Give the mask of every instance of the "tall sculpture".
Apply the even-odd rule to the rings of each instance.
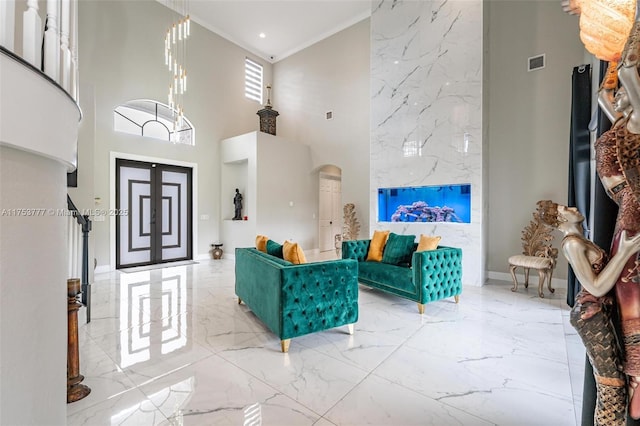
[[[613,239],[609,256],[614,257],[622,248],[625,235],[632,237],[640,234],[640,75],[638,71],[640,48],[640,22],[636,11],[636,19],[622,54],[618,75],[621,85],[615,94],[613,102],[613,109],[617,114],[612,128],[601,136],[595,144],[597,173],[608,194],[618,207]],[[638,251],[629,257],[615,282],[615,293],[622,334],[621,338],[624,354],[623,371],[628,375],[629,391],[628,414],[634,419],[640,419],[640,396],[636,390],[640,377],[640,281]]]
[[[623,359],[613,323],[615,304],[614,296],[611,291],[629,259],[634,258],[640,247],[640,234],[628,238],[625,231],[621,231],[618,251],[609,258],[606,251],[584,237],[583,223],[585,218],[576,208],[559,205],[554,210],[549,209],[543,218],[547,224],[554,225],[564,235],[561,245],[563,254],[571,265],[583,288],[576,296],[576,300],[570,315],[570,322],[577,331],[585,346],[587,355],[593,368],[597,396],[594,417],[594,425],[605,426],[624,426],[626,422],[627,394],[625,374],[619,369]]]
[[[606,48],[606,53],[600,54],[585,42],[585,47],[598,58],[610,61],[608,71],[600,89],[598,100],[603,111],[613,123],[612,127],[599,137],[595,145],[597,174],[609,197],[619,206],[609,255],[611,262],[623,262],[623,267],[609,268],[605,279],[602,273],[598,275],[602,288],[589,287],[590,276],[584,274],[576,277],[593,298],[596,307],[604,307],[603,298],[610,288],[615,297],[610,299],[616,306],[616,329],[622,330],[618,340],[621,344],[622,354],[622,366],[628,386],[628,398],[626,410],[631,418],[640,419],[640,337],[640,264],[637,247],[629,248],[628,238],[632,240],[640,234],[640,75],[638,69],[640,62],[640,17],[638,0],[609,3],[616,9],[593,15],[596,32],[590,33],[601,46]],[[581,37],[584,42],[583,29],[584,7],[593,5],[573,0],[562,0],[566,11],[573,14],[580,14]],[[599,332],[594,326],[594,336],[581,335],[588,351],[598,333],[606,333],[609,322],[604,321]],[[596,410],[596,424],[621,424],[618,416],[615,421],[607,422],[599,418]],[[629,36],[624,21],[635,17]],[[575,270],[588,271],[585,265],[573,265],[573,261],[568,258]],[[598,399],[604,398],[597,375]],[[613,41],[627,39],[620,55],[620,44]],[[590,3],[598,7],[603,6],[604,2],[598,0]],[[586,247],[584,242],[577,244],[578,238],[573,238],[575,245]],[[610,356],[603,350],[597,355],[603,357]],[[615,405],[613,396],[604,400]],[[594,360],[590,357],[596,375],[597,374]],[[625,418],[624,408],[619,408]],[[597,251],[592,248],[589,253]],[[633,8],[635,2],[635,14]]]
[[[342,240],[353,240],[357,239],[360,229],[360,225],[356,216],[355,206],[352,202],[344,205],[343,210],[343,225]]]
[[[640,16],[636,2],[635,20],[621,55],[614,55],[599,91],[598,101],[603,111],[613,123],[612,127],[598,138],[595,145],[597,173],[605,190],[618,207],[613,237],[609,254],[610,261],[594,281],[594,274],[605,262],[596,260],[598,250],[587,240],[576,236],[563,240],[563,250],[585,291],[577,294],[576,307],[585,311],[574,321],[585,344],[595,375],[598,400],[594,419],[596,424],[624,424],[626,413],[633,419],[640,418],[640,342],[640,261],[638,255],[640,249],[633,243],[640,233],[640,75],[638,70],[640,55]],[[628,399],[624,407],[620,407],[620,390],[606,392],[603,386],[610,385],[619,388],[619,379],[610,377],[606,381],[599,372],[601,367],[599,360],[621,365],[626,377],[621,378],[628,386]],[[617,329],[622,331],[617,340],[621,345],[621,360],[599,342],[609,334],[613,335]],[[613,317],[619,321],[615,328],[611,326],[610,316],[600,320],[593,320],[611,304],[615,306],[610,312],[618,314]],[[589,262],[578,263],[571,257],[575,247],[582,248],[582,253],[589,253]],[[613,418],[601,415],[607,407],[610,411],[617,411]],[[589,333],[580,333],[581,329],[592,329]],[[620,63],[613,62],[620,57]],[[610,291],[615,297],[606,294]],[[573,247],[570,252],[566,247]],[[599,261],[602,265],[595,267]]]

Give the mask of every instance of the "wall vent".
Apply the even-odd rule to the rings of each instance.
[[[545,54],[540,54],[542,55],[538,55],[531,57],[528,58],[528,64],[527,71],[532,71],[544,68],[545,66]]]

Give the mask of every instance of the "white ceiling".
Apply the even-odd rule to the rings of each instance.
[[[354,24],[369,16],[371,8],[371,0],[196,0],[189,0],[188,4],[190,16],[197,23],[270,62],[274,63]],[[158,0],[170,4],[176,0]],[[264,33],[266,37],[260,38],[259,33]]]

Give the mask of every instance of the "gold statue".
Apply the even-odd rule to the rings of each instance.
[[[562,251],[583,288],[576,296],[576,302],[571,312],[570,321],[580,336],[585,346],[587,355],[593,368],[594,378],[596,383],[597,397],[594,418],[594,425],[621,426],[626,424],[627,395],[625,374],[618,368],[622,363],[622,356],[612,321],[612,315],[615,309],[614,298],[611,291],[614,287],[627,262],[640,248],[640,234],[627,238],[625,230],[621,231],[617,253],[608,259],[606,251],[584,237],[583,221],[584,217],[576,208],[557,205],[557,212],[548,211],[543,219],[548,223],[555,226],[564,235],[561,245]]]
[[[625,236],[634,237],[640,234],[640,75],[638,71],[640,48],[640,22],[636,14],[636,19],[624,49],[618,69],[618,76],[621,86],[615,94],[612,108],[616,114],[612,128],[600,136],[595,144],[597,173],[608,194],[619,206],[610,254],[612,258],[624,248]],[[624,354],[624,371],[629,379],[629,394],[628,413],[634,419],[640,419],[640,398],[635,391],[640,380],[640,279],[638,255],[636,250],[628,259],[617,277],[614,288],[618,309]]]

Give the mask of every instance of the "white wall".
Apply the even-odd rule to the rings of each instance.
[[[370,110],[369,91],[370,35],[369,20],[366,19],[275,64],[272,104],[279,112],[277,134],[291,141],[310,145],[313,168],[317,169],[325,165],[336,165],[342,170],[342,204],[354,203],[361,226],[361,238],[367,238],[369,225],[369,161],[370,143],[369,124]],[[328,111],[333,111],[333,119],[327,121],[324,114]]]
[[[246,56],[257,59],[244,50],[196,24],[192,25],[188,48],[187,67],[189,79],[189,91],[184,97],[185,113],[196,129],[196,146],[192,147],[113,132],[113,108],[129,100],[140,98],[155,99],[165,103],[169,86],[168,73],[164,69],[163,34],[175,15],[156,1],[116,2],[81,2],[79,7],[80,35],[80,81],[81,105],[86,116],[80,134],[78,167],[82,173],[90,169],[94,179],[79,180],[79,209],[97,207],[85,204],[97,197],[102,199],[101,209],[110,206],[109,183],[109,157],[111,152],[120,152],[198,164],[198,193],[193,194],[198,201],[197,217],[208,216],[208,220],[199,219],[197,240],[199,245],[194,250],[194,257],[207,255],[211,243],[220,239],[221,208],[220,203],[220,157],[219,144],[221,139],[259,129],[259,121],[256,112],[263,107],[244,98],[244,60]],[[91,237],[95,245],[95,256],[99,266],[109,265],[112,254],[109,249],[110,221],[94,221]],[[271,64],[263,63],[265,67],[265,81],[271,81]]]
[[[433,2],[399,2],[383,1],[372,11],[371,22],[371,176],[370,201],[371,229],[387,229],[400,234],[424,234],[442,236],[441,245],[457,247],[463,249],[463,285],[480,285],[484,284],[486,242],[483,238],[484,217],[483,213],[484,197],[483,176],[484,156],[482,134],[482,4],[478,1],[451,2],[440,4]],[[377,190],[381,188],[453,184],[471,184],[471,223],[437,223],[377,222],[378,210]],[[421,151],[412,152],[418,145]]]
[[[284,138],[260,132],[252,132],[223,140],[221,147],[222,177],[222,193],[221,204],[231,203],[235,189],[245,183],[244,189],[240,188],[243,193],[244,206],[243,215],[249,216],[247,221],[231,221],[229,216],[225,216],[222,225],[222,241],[226,255],[231,255],[236,247],[254,246],[256,234],[263,234],[280,243],[287,239],[299,243],[304,250],[317,249],[317,211],[318,197],[316,180],[317,174],[312,171],[310,151],[307,145],[290,142]]]
[[[46,212],[42,215],[30,216],[9,213],[0,215],[0,263],[1,267],[0,292],[0,425],[18,425],[66,424],[67,304],[67,272],[66,231],[67,217]],[[0,145],[0,179],[1,209],[46,209],[54,212],[66,209],[66,168],[61,162]],[[54,144],[58,142],[53,134],[50,142]]]
[[[258,214],[257,232],[268,236],[275,241],[282,243],[285,239],[299,243],[302,248],[306,250],[318,248],[318,225],[317,216],[318,206],[317,173],[313,172],[310,150],[307,145],[290,142],[284,138],[258,132],[257,158],[258,178],[257,182],[258,190],[257,194]]]
[[[571,79],[573,67],[584,63],[584,49],[578,37],[578,18],[564,13],[556,2],[536,1],[489,1],[488,5],[489,17],[489,32],[488,59],[490,68],[489,85],[489,153],[487,165],[489,169],[489,216],[488,270],[503,273],[507,278],[509,256],[521,252],[521,231],[530,222],[537,200],[548,198],[560,203],[567,202],[568,164],[571,100]],[[546,68],[527,73],[527,57],[546,53]],[[557,270],[553,277],[566,278],[567,263],[563,257],[559,256]]]

